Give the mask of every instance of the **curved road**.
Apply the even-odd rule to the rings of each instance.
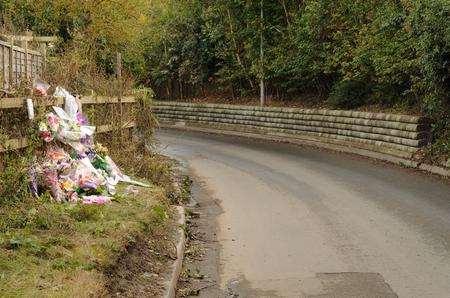
[[[170,130],[160,130],[157,135],[165,152],[183,161],[206,191],[219,202],[223,211],[218,217],[218,240],[220,244],[220,285],[225,290],[230,284],[241,284],[240,297],[450,297],[450,182],[417,172],[355,156],[316,149],[240,138]]]

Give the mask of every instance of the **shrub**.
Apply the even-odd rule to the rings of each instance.
[[[28,158],[22,156],[13,152],[8,154],[3,154],[3,169],[0,168],[0,205],[11,204],[20,201],[29,196],[28,185],[29,178],[28,175],[28,170],[29,162]]]
[[[336,108],[351,109],[356,108],[365,104],[370,93],[370,87],[365,83],[360,81],[346,80],[334,85],[329,97],[328,101],[330,105]]]

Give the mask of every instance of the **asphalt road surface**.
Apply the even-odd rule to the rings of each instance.
[[[234,288],[237,297],[450,297],[450,183],[442,179],[414,171],[356,156],[312,148],[232,137],[173,130],[160,130],[157,135],[164,152],[182,161],[212,200],[218,201],[222,210],[217,219],[218,230],[217,239],[220,245],[219,262],[219,284],[222,289]]]

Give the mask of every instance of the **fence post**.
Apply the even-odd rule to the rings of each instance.
[[[9,91],[12,91],[13,81],[14,81],[13,76],[13,66],[14,58],[13,60],[14,50],[14,38],[12,37],[10,37],[9,41],[10,45],[9,52],[9,82],[8,87]]]
[[[47,47],[46,43],[41,43],[40,46],[40,52],[42,56],[42,68],[41,72],[44,73],[45,73],[46,67],[46,61],[47,51]]]
[[[25,52],[25,77],[28,81],[29,77],[28,75],[29,69],[29,64],[28,66],[29,60],[28,55],[29,57],[28,46],[28,40],[26,39],[21,43],[21,47],[24,48]],[[27,30],[27,31],[24,32],[24,36],[27,37],[32,37],[33,33],[32,32]]]
[[[6,46],[1,46],[2,54],[2,73],[3,71],[2,78],[3,82],[2,83],[2,89],[4,89],[6,90],[7,83],[8,77],[7,79],[8,75],[7,66],[6,55],[7,49],[6,51]]]
[[[117,85],[118,91],[118,98],[120,113],[120,135],[122,135],[123,117],[123,111],[122,98],[123,94],[122,85],[122,56],[120,52],[117,52],[116,71],[117,81],[118,87]]]

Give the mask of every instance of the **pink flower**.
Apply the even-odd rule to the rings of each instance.
[[[77,202],[79,198],[77,193],[75,192],[71,193],[69,196],[69,200],[70,202],[75,203]]]
[[[47,94],[47,92],[45,88],[40,86],[38,86],[34,88],[35,93],[40,96],[46,96]]]
[[[49,124],[52,126],[55,126],[59,124],[59,119],[53,114],[49,114],[47,119]]]
[[[40,135],[44,140],[46,142],[50,142],[54,139],[53,138],[52,134],[48,131],[42,131],[40,134]]]
[[[93,196],[89,196],[83,197],[83,199],[82,204],[89,205],[94,205],[92,204],[99,205],[103,205],[111,202],[111,198],[109,197],[103,196],[99,196],[91,195]]]

